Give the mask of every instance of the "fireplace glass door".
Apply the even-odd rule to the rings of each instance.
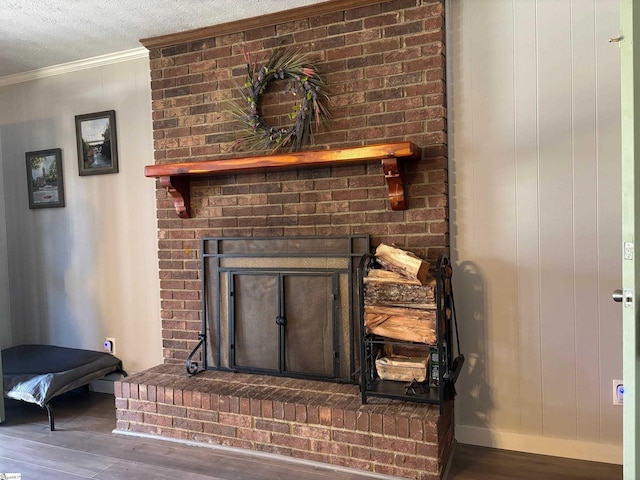
[[[279,273],[249,272],[230,272],[229,301],[230,309],[229,330],[233,339],[230,343],[230,366],[233,370],[312,377],[335,377],[337,373],[338,346],[336,336],[338,285],[337,275],[326,273],[283,272]]]

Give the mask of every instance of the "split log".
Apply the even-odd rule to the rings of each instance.
[[[368,276],[364,278],[364,298],[365,304],[372,305],[382,305],[403,306],[411,308],[424,309],[435,309],[435,279],[429,278],[426,285],[421,285],[419,281],[415,279],[407,279],[394,272],[377,269],[370,271]]]
[[[373,306],[365,306],[364,311],[364,321],[367,332],[392,339],[430,344],[436,344],[436,330],[435,332],[436,316],[434,310],[420,310],[408,308]]]
[[[410,382],[412,381],[423,382],[427,379],[428,357],[387,356],[376,358],[376,369],[380,378],[384,380],[390,380]]]
[[[375,256],[378,261],[384,268],[398,273],[408,278],[417,279],[423,285],[427,282],[429,263],[421,259],[412,253],[401,249],[394,246],[390,246],[385,244],[380,244],[376,249]]]
[[[386,283],[399,283],[409,285],[414,285],[421,286],[422,284],[418,279],[406,277],[396,272],[376,268],[369,271],[367,276],[363,279],[365,283],[369,282]],[[434,283],[436,279],[432,279]]]

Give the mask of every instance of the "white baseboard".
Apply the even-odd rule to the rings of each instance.
[[[623,464],[623,452],[622,445],[600,443],[540,436],[528,435],[477,427],[457,425],[455,431],[455,436],[458,443],[468,444],[545,455],[615,464]]]

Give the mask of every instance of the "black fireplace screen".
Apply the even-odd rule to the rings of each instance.
[[[357,349],[359,305],[355,277],[357,263],[362,255],[369,252],[369,236],[357,236],[250,238],[203,238],[204,321],[204,368],[350,382],[356,381],[355,374],[358,367]]]

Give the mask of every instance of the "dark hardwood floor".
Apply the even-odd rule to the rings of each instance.
[[[145,480],[149,479],[230,480],[360,480],[379,478],[351,471],[337,471],[332,468],[239,452],[189,446],[172,442],[111,434],[116,422],[112,395],[87,392],[72,392],[55,400],[56,432],[49,432],[46,413],[35,405],[6,400],[6,421],[0,425],[0,473],[21,473],[23,480],[128,479]],[[465,445],[457,445],[448,480],[613,480],[622,478],[622,466],[579,461],[505,451]]]
[[[623,478],[621,465],[615,465],[538,455],[466,445],[458,443],[449,474],[448,480],[510,480],[515,479],[534,480],[614,480]]]

